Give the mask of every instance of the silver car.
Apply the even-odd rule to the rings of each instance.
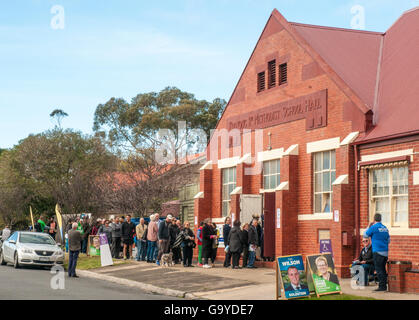
[[[13,264],[16,269],[24,265],[47,266],[52,266],[56,264],[63,264],[64,260],[64,253],[60,247],[56,243],[54,239],[49,235],[44,233],[31,232],[15,231],[8,239],[3,242],[1,251],[0,252],[0,264],[5,266],[8,262]]]

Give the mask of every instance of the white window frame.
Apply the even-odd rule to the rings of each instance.
[[[409,218],[409,193],[408,170],[408,166],[404,165],[405,166],[391,166],[383,168],[372,168],[368,170],[369,172],[369,209],[370,221],[372,221],[375,214],[375,199],[384,198],[388,198],[389,204],[389,220],[389,227],[408,228]],[[388,185],[389,191],[388,195],[373,195],[373,170],[389,170],[388,179]],[[399,194],[393,194],[393,169],[402,167],[407,169],[407,193]],[[395,221],[396,209],[396,202],[395,200],[399,197],[407,197],[407,206],[406,221],[397,222]]]
[[[230,191],[227,196],[227,194],[225,194],[225,188],[227,187],[233,191],[236,187],[237,182],[237,178],[236,167],[228,167],[230,168],[226,168],[222,169],[221,182],[222,188],[221,193],[222,197],[222,201],[221,212],[223,217],[229,216],[228,215],[230,210],[231,202],[231,198]],[[227,172],[228,178],[226,184],[224,181],[224,176]],[[225,213],[224,207],[226,202],[227,204],[227,209]],[[230,181],[230,175],[234,175],[232,181]],[[231,186],[233,187],[228,187]]]
[[[280,177],[280,159],[272,159],[274,160],[264,161],[263,164],[263,188],[264,190],[275,189],[278,187],[281,182]],[[277,178],[277,182],[275,186],[270,186],[265,185],[265,177],[272,177],[270,176],[274,176]],[[278,170],[276,172],[272,173],[269,168],[269,172],[267,175],[265,169],[265,165],[269,165],[270,169],[273,162],[277,162],[276,170]]]
[[[333,188],[332,184],[336,178],[336,153],[335,148],[331,150],[323,151],[313,153],[313,210],[314,214],[329,213],[333,212]],[[330,203],[329,208],[330,211],[324,211],[323,205],[321,205],[321,211],[316,213],[316,195],[320,195],[319,194],[323,195],[325,194],[329,194]],[[316,174],[321,174],[322,178],[324,173],[326,173],[329,172],[330,187],[330,191],[323,191],[323,178],[321,180],[321,191],[316,191]],[[325,153],[329,153],[329,169],[323,169],[323,156]],[[321,155],[321,169],[316,172],[316,157],[317,153]],[[334,168],[332,168],[332,154],[334,154],[335,159],[334,164]],[[333,176],[332,172],[334,174],[334,178]]]

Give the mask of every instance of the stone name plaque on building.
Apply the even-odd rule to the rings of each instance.
[[[303,119],[306,119],[306,130],[316,129],[327,125],[327,89],[293,99],[268,106],[257,110],[231,117],[227,119],[228,125],[228,130],[237,129],[260,129],[274,126],[280,124]]]

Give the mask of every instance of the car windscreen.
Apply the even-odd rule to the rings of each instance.
[[[55,241],[49,236],[48,235],[30,234],[23,234],[23,232],[20,236],[20,243],[24,243],[41,244],[55,245]]]

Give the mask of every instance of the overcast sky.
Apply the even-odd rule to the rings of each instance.
[[[122,97],[129,100],[138,93],[160,90],[167,86],[174,86],[195,94],[197,98],[211,100],[218,97],[228,100],[272,10],[276,7],[289,21],[346,28],[351,28],[351,8],[355,5],[362,5],[365,10],[365,29],[373,31],[386,31],[404,11],[419,5],[419,0],[251,0],[174,0],[158,1],[130,0],[18,0],[20,1],[0,1],[0,148],[10,148],[31,133],[38,133],[54,127],[48,116],[53,109],[59,108],[70,114],[63,122],[63,126],[91,133],[94,112],[97,105],[105,102],[112,97]],[[50,11],[57,4],[62,11]]]

